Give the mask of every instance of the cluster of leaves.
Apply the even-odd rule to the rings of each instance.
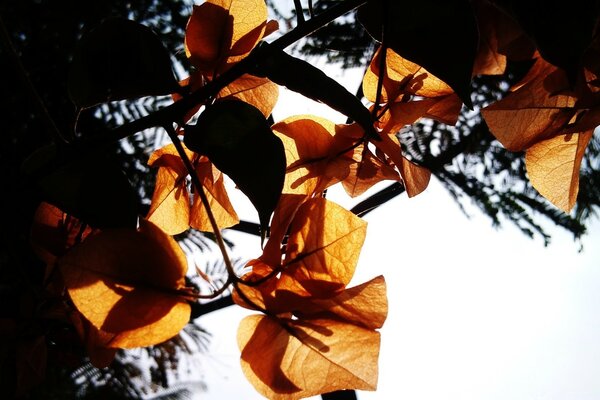
[[[94,365],[108,366],[119,348],[145,347],[170,339],[189,322],[193,303],[203,298],[215,298],[231,287],[235,303],[261,313],[243,319],[238,332],[243,371],[258,391],[269,398],[299,398],[342,389],[376,390],[380,329],[388,312],[384,277],[349,288],[366,232],[364,220],[324,197],[328,187],[340,183],[351,198],[359,195],[381,181],[399,182],[412,197],[426,189],[432,172],[406,158],[396,132],[424,117],[449,125],[457,123],[463,104],[472,108],[471,83],[473,76],[503,74],[508,59],[530,59],[533,66],[505,97],[480,111],[497,139],[509,150],[526,152],[525,164],[533,186],[558,207],[568,212],[574,205],[581,161],[598,119],[599,43],[593,41],[597,10],[584,8],[575,14],[584,17],[566,45],[553,41],[552,33],[518,3],[458,0],[405,3],[382,0],[348,0],[306,20],[298,8],[298,27],[270,42],[265,39],[278,28],[276,22],[268,21],[264,0],[210,0],[194,7],[185,31],[185,53],[192,67],[188,78],[178,82],[171,69],[170,59],[157,36],[145,26],[119,18],[108,19],[83,37],[71,63],[69,86],[70,97],[80,109],[111,101],[149,96],[172,95],[172,105],[101,135],[82,136],[73,144],[45,148],[33,155],[24,167],[49,200],[40,205],[32,225],[32,245],[46,265],[47,294],[64,300],[59,316],[74,325]],[[358,18],[379,45],[361,83],[368,107],[317,68],[284,52],[284,47],[358,7]],[[163,126],[172,142],[154,152],[147,162],[158,171],[150,209],[142,216],[131,198],[131,187],[120,171],[100,168],[101,145],[152,126]],[[240,222],[223,181],[227,174],[257,209],[263,246],[261,255],[247,264],[248,271],[240,277],[233,267],[219,231]],[[228,273],[221,286],[202,293],[186,284],[187,259],[173,236],[192,229],[214,233]],[[272,124],[268,120],[277,100],[279,84],[338,110],[354,122],[340,125],[314,115],[297,115]],[[542,15],[545,24],[561,12],[556,5]]]

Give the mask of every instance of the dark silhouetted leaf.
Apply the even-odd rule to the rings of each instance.
[[[276,83],[301,94],[313,100],[321,102],[338,111],[360,124],[368,135],[376,140],[378,136],[373,126],[373,122],[369,111],[358,98],[341,85],[318,68],[305,61],[289,55],[282,50],[276,51],[269,50],[266,45],[261,51],[269,51],[268,56],[261,58],[262,61],[252,73],[257,76],[266,77]]]
[[[78,159],[49,173],[35,179],[45,200],[68,213],[73,215],[95,228],[112,228],[127,227],[134,228],[137,223],[138,212],[137,207],[138,202],[136,194],[127,178],[120,169],[98,155],[84,159]],[[49,152],[45,148],[44,153]]]
[[[68,77],[68,88],[71,99],[79,107],[88,107],[102,102],[134,98],[152,95],[164,95],[172,93],[180,88],[171,68],[171,61],[168,53],[158,38],[148,27],[129,20],[114,18],[109,18],[83,36],[74,53]]]
[[[196,125],[188,127],[185,134],[185,143],[188,148],[209,158],[218,169],[229,176],[249,199],[258,211],[262,234],[264,235],[272,213],[280,197],[284,181],[286,165],[284,148],[280,139],[273,134],[263,114],[255,107],[247,103],[234,100],[225,100],[208,107],[199,117]]]
[[[577,72],[581,65],[583,54],[590,44],[593,37],[594,28],[600,12],[600,6],[598,1],[580,0],[566,1],[519,0],[495,0],[494,3],[504,10],[516,20],[527,34],[532,38],[538,47],[540,53],[545,60],[565,70],[572,85],[575,83]]]
[[[378,41],[384,40],[387,46],[403,57],[420,65],[445,82],[456,92],[464,103],[471,108],[470,83],[473,66],[478,47],[478,27],[469,0],[424,0],[407,2],[391,0],[371,0],[357,11],[359,20],[371,35]]]

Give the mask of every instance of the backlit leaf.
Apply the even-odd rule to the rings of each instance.
[[[354,273],[362,245],[365,239],[367,223],[344,208],[323,198],[312,198],[303,204],[297,212],[291,224],[284,264],[285,272],[281,277],[279,287],[288,289],[300,285],[298,289],[319,297],[326,297],[344,288],[350,281]]]
[[[141,220],[139,230],[127,229],[106,230],[90,237],[82,243],[74,247],[58,261],[69,294],[76,307],[96,329],[116,335],[108,346],[126,348],[148,346],[162,342],[176,335],[189,320],[190,306],[177,292],[185,286],[184,278],[187,267],[185,254],[173,239],[151,223]]]
[[[576,98],[568,91],[568,82],[564,73],[553,66],[538,58],[539,65],[534,67],[535,75],[525,77],[527,82],[503,99],[483,109],[482,114],[493,135],[500,141],[505,148],[512,151],[521,151],[538,142],[554,135],[567,125],[576,112],[575,106]]]
[[[239,218],[231,203],[225,187],[224,178],[223,174],[215,168],[213,164],[205,157],[201,157],[196,164],[196,172],[204,188],[213,215],[220,229],[224,229],[239,223]],[[193,201],[190,218],[190,226],[201,231],[212,232],[212,226],[205,208],[202,203],[200,197],[196,195]]]
[[[470,82],[478,44],[478,29],[471,5],[469,0],[426,0],[407,2],[391,0],[371,0],[359,9],[358,14],[359,20],[375,40],[381,41],[385,31],[385,41],[387,46],[403,57],[423,67],[452,87],[466,105],[471,107],[470,91]]]
[[[273,134],[263,114],[256,108],[242,101],[231,100],[218,102],[206,109],[199,117],[196,125],[187,127],[184,140],[187,147],[200,154],[206,155],[218,169],[229,176],[250,200],[258,212],[262,232],[266,231],[271,215],[280,197],[284,183],[286,162],[284,150],[281,140]]]
[[[354,149],[354,158],[356,162],[350,165],[350,173],[342,182],[344,188],[348,196],[355,197],[360,195],[377,183],[386,180],[401,180],[398,172],[391,166],[385,163],[374,155],[366,146],[362,145]]]
[[[238,344],[242,352],[241,359],[242,369],[247,378],[261,394],[270,399],[296,399],[308,397],[322,393],[345,389],[376,390],[378,376],[377,365],[379,352],[380,336],[378,332],[355,325],[338,321],[325,319],[297,320],[286,320],[256,315],[247,317],[241,322],[238,332]]]
[[[337,125],[327,119],[309,115],[299,115],[290,117],[273,125],[272,129],[283,142],[286,154],[287,166],[287,171],[285,179],[284,192],[309,195],[322,191],[329,186],[342,180],[349,174],[352,161],[352,148],[359,139],[335,133],[345,128],[343,125]]]
[[[186,180],[188,173],[182,161],[176,151],[174,145],[170,144],[154,152],[147,163],[151,166],[158,167],[155,183],[155,187],[151,202],[151,206],[147,215],[147,219],[161,228],[162,230],[171,235],[175,235],[185,231],[189,228],[190,210],[190,200]],[[188,151],[190,158],[192,153]]]
[[[185,42],[185,50],[193,65],[210,76],[225,64],[238,61],[248,55],[262,37],[266,28],[267,10],[264,0],[209,0],[199,5],[195,5],[191,16],[186,27]]]
[[[542,195],[559,208],[569,213],[576,203],[579,186],[579,172],[582,159],[587,145],[591,139],[593,131],[561,135],[536,143],[527,150],[525,159],[528,176],[532,184]]]
[[[452,88],[447,84],[429,72],[421,66],[402,57],[391,49],[387,49],[385,62],[386,68],[383,77],[383,84],[380,102],[393,102],[400,94],[416,95],[426,97],[436,97],[445,96],[453,93]],[[377,88],[380,74],[381,52],[381,47],[375,54],[367,70],[363,79],[363,91],[367,99],[372,102],[376,102]]]
[[[71,99],[78,107],[87,107],[104,102],[153,95],[166,95],[178,90],[179,86],[172,70],[170,56],[160,40],[148,27],[129,20],[117,18],[107,18],[99,25],[85,34],[79,42],[72,59],[68,77],[68,88]]]
[[[241,100],[254,106],[260,110],[266,118],[271,114],[278,98],[279,89],[276,84],[265,78],[261,78],[246,74],[236,80],[221,90],[217,97],[223,99],[229,99],[233,98]]]

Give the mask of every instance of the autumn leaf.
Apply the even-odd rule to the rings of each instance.
[[[335,203],[322,198],[312,198],[305,202],[298,210],[290,226],[290,232],[286,248],[284,263],[285,272],[281,276],[278,287],[287,289],[294,288],[300,292],[304,291],[318,297],[326,297],[346,287],[353,275],[360,252],[366,233],[366,222]]]
[[[226,64],[240,61],[249,54],[263,36],[267,22],[267,9],[264,0],[208,0],[199,6],[195,5],[186,28],[185,41],[186,54],[197,68],[210,76]]]
[[[116,335],[107,347],[131,348],[147,346],[159,343],[176,335],[189,320],[190,306],[177,291],[184,288],[187,264],[185,255],[175,241],[152,223],[142,220],[139,229],[115,229],[102,231],[74,247],[58,261],[70,297],[76,307],[96,329]]]
[[[155,183],[155,188],[151,201],[151,205],[147,215],[147,219],[161,228],[162,230],[171,235],[175,235],[185,231],[189,228],[190,210],[190,200],[187,188],[186,177],[188,173],[174,146],[170,144],[155,151],[151,156],[148,162],[149,166],[158,167]],[[188,157],[192,157],[192,152],[188,151]]]
[[[283,192],[286,193],[312,195],[344,179],[350,173],[350,166],[353,162],[352,157],[353,146],[359,139],[335,133],[343,127],[325,119],[310,115],[299,115],[287,118],[273,125],[272,129],[282,141],[285,149],[287,164],[287,168]]]
[[[374,39],[381,42],[385,34],[385,44],[404,58],[422,66],[448,84],[460,97],[467,106],[471,107],[470,90],[470,82],[479,39],[479,32],[470,1],[464,0],[425,0],[409,2],[402,2],[390,0],[372,0],[358,10],[358,19]]]
[[[481,111],[484,118],[493,135],[500,141],[505,148],[511,151],[521,151],[540,141],[548,138],[556,134],[567,125],[577,111],[575,107],[577,98],[568,90],[569,84],[565,74],[542,59],[538,59],[532,73],[524,78],[524,83],[519,84],[516,90],[503,99],[490,105]]]
[[[205,209],[198,196],[194,196],[192,204],[190,206],[190,196],[185,177],[189,174],[173,144],[169,144],[154,152],[148,162],[150,166],[158,167],[156,182],[150,209],[147,216],[148,220],[159,226],[162,230],[171,235],[175,235],[187,230],[190,226],[201,231],[213,231]],[[223,177],[220,171],[216,170],[206,157],[200,157],[195,163],[195,171],[205,190],[212,211],[218,226],[222,229],[238,224],[239,219],[231,203],[225,189]],[[184,148],[189,159],[194,159],[194,153]]]
[[[342,182],[343,187],[349,196],[354,197],[361,195],[375,184],[385,180],[401,180],[400,176],[396,170],[391,166],[382,161],[371,152],[368,147],[362,145],[354,149],[354,160],[358,161],[350,165],[350,171],[348,175]]]
[[[593,130],[587,132],[561,135],[539,142],[527,149],[525,161],[527,172],[532,185],[546,198],[556,206],[568,213],[576,203],[579,186],[579,174],[581,162],[586,148],[593,135]]]
[[[385,61],[386,68],[383,77],[383,86],[381,94],[381,102],[393,102],[401,94],[415,95],[429,98],[445,96],[454,93],[451,87],[419,65],[400,56],[391,49],[387,49]],[[363,91],[366,98],[372,102],[376,102],[378,82],[380,74],[381,56],[381,47],[375,54],[367,70],[363,79]]]
[[[278,85],[265,78],[261,78],[246,74],[236,80],[224,88],[218,93],[217,98],[224,99],[237,99],[252,105],[260,110],[266,118],[270,116],[277,101],[278,97],[279,89]]]
[[[377,368],[380,340],[380,334],[373,330],[341,321],[325,319],[295,320],[278,319],[266,316],[255,315],[246,317],[241,323],[238,332],[238,344],[242,352],[241,357],[242,370],[249,380],[260,393],[270,399],[299,399],[327,392],[344,389],[376,390],[378,374]]]
[[[226,190],[224,176],[206,157],[201,157],[197,162],[195,170],[204,188],[212,214],[220,229],[224,229],[230,227],[239,223],[239,218],[230,201],[229,196]],[[212,226],[206,209],[202,203],[199,195],[195,195],[193,200],[190,218],[190,226],[201,231],[212,232]]]

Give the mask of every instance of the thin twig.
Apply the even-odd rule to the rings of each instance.
[[[199,196],[207,214],[210,223],[225,264],[228,273],[231,279],[236,276],[233,266],[230,259],[222,236],[203,187],[194,168],[181,143],[173,126],[168,124],[164,127],[169,135],[191,178],[192,185],[196,192]]]

